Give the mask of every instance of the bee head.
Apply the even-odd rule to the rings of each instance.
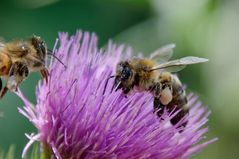
[[[44,61],[45,58],[47,53],[47,47],[44,41],[38,36],[35,36],[35,35],[31,38],[31,42],[35,49],[36,49],[38,56],[40,56],[40,58]]]
[[[120,62],[117,66],[115,79],[114,83],[114,87],[118,87],[115,89],[117,90],[121,88],[125,89],[129,85],[132,83],[133,76],[134,72],[133,74],[133,69],[132,69],[127,61],[123,61],[125,62]]]
[[[117,73],[118,77],[121,81],[125,81],[129,80],[132,76],[133,75],[133,71],[128,62],[126,61],[127,62],[122,62],[118,64],[117,69]]]

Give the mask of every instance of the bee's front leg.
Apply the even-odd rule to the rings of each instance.
[[[133,87],[132,86],[128,86],[128,87],[123,88],[123,92],[125,95],[129,94],[129,93],[132,89]]]
[[[40,70],[42,76],[45,80],[46,84],[48,84],[48,79],[49,73],[47,69],[48,68],[42,68],[44,69]]]

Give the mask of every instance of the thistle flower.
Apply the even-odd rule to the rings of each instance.
[[[203,136],[209,129],[201,127],[207,122],[209,113],[198,100],[197,96],[191,94],[188,96],[190,108],[190,114],[187,118],[188,124],[181,134],[176,127],[168,124],[173,115],[167,113],[163,114],[164,120],[160,120],[153,112],[153,98],[151,94],[147,93],[135,93],[125,98],[121,91],[113,92],[109,92],[113,82],[109,82],[108,86],[104,95],[103,94],[105,83],[108,77],[113,74],[117,63],[124,58],[131,58],[131,49],[124,49],[124,46],[117,46],[109,42],[107,49],[97,49],[97,38],[94,34],[86,33],[79,31],[76,35],[69,38],[67,33],[59,33],[60,45],[59,49],[55,49],[56,54],[67,66],[66,70],[58,61],[51,62],[49,67],[50,73],[49,84],[43,83],[39,83],[36,94],[37,98],[37,103],[34,107],[19,91],[18,95],[24,100],[25,106],[18,110],[31,121],[38,130],[37,135],[27,135],[30,140],[23,152],[23,157],[31,144],[35,141],[41,141],[44,150],[59,159],[64,158],[78,159],[83,158],[149,158],[168,159],[187,158],[217,139],[213,139],[202,143]]]

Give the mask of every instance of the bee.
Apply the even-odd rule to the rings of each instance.
[[[2,81],[0,77],[0,90],[2,90],[0,97],[2,98],[7,92],[9,90],[13,91],[17,91],[18,86],[27,78],[30,72],[36,72],[40,71],[41,75],[45,79],[46,83],[48,82],[48,78],[49,74],[48,70],[46,66],[46,59],[47,55],[51,55],[57,59],[62,63],[47,47],[46,43],[38,36],[34,36],[29,39],[25,40],[18,40],[6,43],[1,42],[0,45],[0,75],[1,77],[5,77],[7,80],[6,86],[2,89]]]
[[[206,62],[208,61],[208,59],[190,56],[170,61],[167,61],[173,56],[173,49],[175,46],[175,44],[170,44],[160,48],[151,54],[149,58],[143,58],[135,57],[129,60],[121,61],[117,64],[116,69],[116,75],[111,76],[107,79],[106,84],[107,85],[109,79],[114,77],[114,81],[113,86],[111,92],[114,88],[117,92],[120,88],[124,94],[127,95],[133,90],[140,92],[145,91],[149,91],[154,97],[154,111],[160,118],[165,109],[169,112],[173,113],[179,111],[171,120],[171,124],[175,125],[186,115],[189,113],[187,105],[187,99],[185,91],[183,86],[181,82],[175,74],[173,74],[183,69],[188,65]],[[186,121],[178,127],[185,127],[187,123]]]

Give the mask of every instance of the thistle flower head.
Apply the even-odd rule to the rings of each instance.
[[[191,94],[188,96],[190,109],[190,114],[187,118],[188,124],[181,134],[176,127],[168,124],[173,115],[164,114],[164,120],[160,120],[153,112],[153,98],[151,94],[147,93],[134,93],[125,98],[121,91],[113,92],[109,92],[113,82],[109,81],[108,86],[105,93],[103,94],[105,83],[108,77],[114,73],[116,65],[120,60],[130,58],[131,56],[131,49],[125,49],[123,45],[119,46],[109,43],[106,49],[97,49],[97,38],[94,34],[78,32],[74,36],[69,37],[67,33],[60,33],[59,37],[60,43],[59,48],[54,50],[56,54],[67,66],[66,70],[58,61],[51,62],[49,68],[50,76],[48,85],[44,83],[39,83],[36,94],[37,98],[37,102],[34,107],[21,93],[17,94],[23,99],[25,106],[18,110],[31,121],[38,130],[37,135],[27,135],[30,140],[23,152],[23,156],[31,144],[35,141],[41,141],[43,148],[48,149],[57,158],[70,158],[74,159],[87,158],[151,158],[166,159],[187,158],[194,153],[197,152],[215,140],[215,139],[205,142],[201,142],[203,135],[209,130],[201,127],[207,122],[208,113],[206,108],[204,108],[195,95]]]

